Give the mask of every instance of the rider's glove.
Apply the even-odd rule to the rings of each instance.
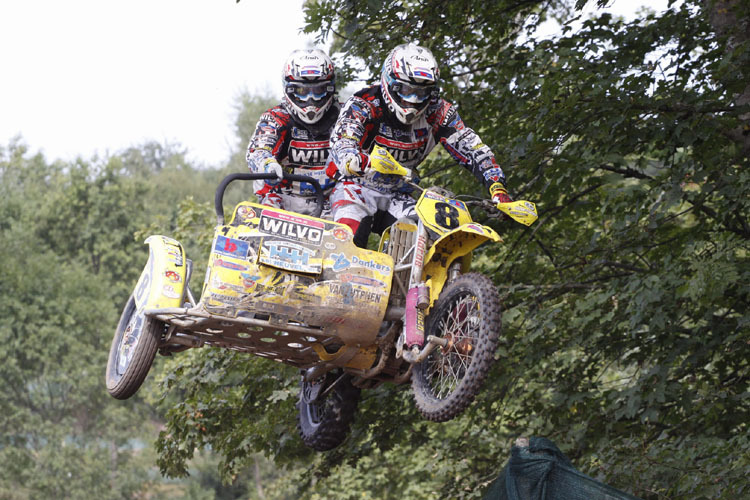
[[[508,203],[513,201],[509,195],[505,186],[502,182],[494,182],[489,188],[489,192],[492,200],[494,204],[503,203]]]
[[[263,173],[273,173],[278,177],[275,179],[265,179],[265,183],[271,186],[275,186],[283,180],[283,169],[281,165],[277,162],[275,158],[269,158],[264,162],[263,169]]]
[[[364,174],[369,165],[369,159],[365,154],[356,152],[348,152],[343,154],[341,160],[338,165],[338,170],[341,175],[345,177],[348,176],[360,176]]]

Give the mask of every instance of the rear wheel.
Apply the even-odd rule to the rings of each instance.
[[[108,393],[118,399],[127,399],[137,392],[145,379],[153,362],[161,335],[164,330],[164,324],[157,320],[138,313],[132,294],[123,311],[114,336],[109,356],[106,374],[106,382]]]
[[[299,399],[297,406],[299,411],[298,420],[298,430],[305,445],[317,451],[327,451],[339,446],[347,437],[350,425],[354,417],[360,395],[360,389],[352,385],[350,376],[345,374],[342,378],[338,373],[330,373],[317,380],[309,382],[302,378]]]
[[[436,347],[424,361],[415,365],[412,375],[412,385],[416,405],[423,416],[429,420],[441,422],[452,419],[468,407],[480,389],[491,367],[501,330],[501,319],[499,295],[491,280],[484,275],[471,273],[459,277],[442,291],[427,319],[426,333],[443,339],[446,345]]]

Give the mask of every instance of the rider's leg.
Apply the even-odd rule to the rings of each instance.
[[[330,198],[334,221],[345,224],[350,227],[355,236],[355,244],[362,248],[366,247],[368,237],[371,229],[372,217],[377,210],[377,201],[375,197],[378,193],[360,185],[349,181],[340,181],[334,188]]]
[[[255,181],[254,183],[255,193],[258,199],[258,203],[264,205],[281,209],[284,209],[284,203],[282,198],[278,191],[270,186],[267,185],[261,181]]]
[[[416,200],[406,193],[398,192],[393,195],[387,208],[388,214],[393,217],[394,221],[399,219],[408,217],[416,221],[417,217],[416,210]]]
[[[312,215],[315,211],[317,207],[317,199],[313,196],[304,196],[297,194],[289,194],[281,192],[281,198],[283,202],[283,208],[286,210],[307,215]],[[323,209],[319,217],[324,219],[331,220],[330,203],[328,198],[328,194],[326,192]]]

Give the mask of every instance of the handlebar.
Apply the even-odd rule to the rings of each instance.
[[[236,180],[254,180],[277,179],[276,174],[270,173],[234,173],[227,176],[221,181],[217,188],[215,195],[215,210],[218,224],[221,225],[225,224],[224,218],[223,201],[224,193],[229,184]],[[284,173],[283,178],[290,181],[303,182],[311,184],[315,190],[316,201],[317,205],[315,211],[311,215],[318,218],[322,212],[324,204],[324,198],[322,188],[317,180],[309,176]]]

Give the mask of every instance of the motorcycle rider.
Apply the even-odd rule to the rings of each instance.
[[[254,182],[254,187],[259,203],[304,214],[311,214],[316,206],[315,190],[309,183],[282,181],[283,172],[312,176],[321,184],[326,200],[326,207],[321,217],[331,216],[328,198],[334,182],[326,175],[325,170],[329,155],[329,139],[332,128],[339,114],[340,107],[335,98],[335,79],[333,62],[326,53],[318,49],[294,50],[285,62],[282,74],[284,95],[280,104],[268,110],[261,115],[248,147],[246,157],[250,170],[257,173],[276,173],[277,179]]]
[[[393,49],[384,62],[379,83],[358,91],[345,104],[331,134],[331,161],[327,171],[328,175],[339,179],[330,196],[334,221],[348,225],[355,234],[354,243],[365,248],[370,231],[380,233],[397,219],[414,215],[416,202],[409,194],[412,188],[399,177],[380,174],[369,170],[369,154],[377,144],[386,148],[398,162],[416,172],[416,168],[439,142],[455,160],[470,171],[488,188],[490,196],[495,203],[512,201],[505,187],[505,175],[497,163],[492,152],[472,129],[465,126],[453,104],[439,97],[439,66],[430,50],[412,43],[400,45]]]

